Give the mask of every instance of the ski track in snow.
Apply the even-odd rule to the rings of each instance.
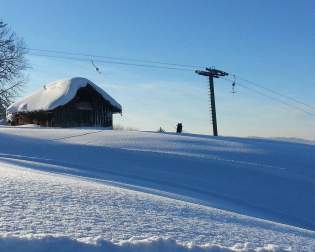
[[[315,183],[315,147],[311,145],[265,140],[225,137],[213,138],[195,135],[160,134],[147,132],[125,132],[90,129],[60,129],[0,127],[0,251],[22,251],[23,246],[31,247],[30,251],[47,251],[37,249],[47,244],[61,243],[54,249],[60,251],[62,244],[78,251],[103,251],[110,247],[110,251],[282,251],[288,247],[293,251],[315,251],[315,232],[313,231],[246,216],[244,214],[281,222],[314,230]],[[281,247],[267,247],[270,243]],[[190,241],[198,247],[190,247]],[[81,240],[90,244],[82,245]]]

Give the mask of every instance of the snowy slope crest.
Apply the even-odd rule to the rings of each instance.
[[[64,252],[68,251],[87,252],[101,252],[105,251],[110,252],[157,252],[161,251],[168,252],[278,252],[291,251],[291,248],[282,248],[278,246],[269,244],[263,247],[255,247],[248,243],[242,244],[237,244],[232,247],[226,247],[218,245],[208,244],[198,246],[191,243],[181,244],[172,239],[165,239],[156,237],[152,237],[144,239],[138,238],[130,238],[132,239],[117,242],[113,241],[107,241],[100,238],[84,238],[77,240],[62,236],[41,236],[37,235],[17,236],[4,235],[0,237],[0,251],[5,252],[13,251],[18,252],[40,252],[46,252],[55,251]]]
[[[119,110],[121,110],[121,105],[117,102],[109,95],[105,91],[89,80],[85,78],[77,77],[72,78],[64,80],[58,80],[45,85],[42,89],[16,102],[9,106],[7,110],[7,114],[13,114],[17,112],[33,111],[48,110],[52,110],[69,102],[74,98],[76,94],[79,89],[88,85],[91,85],[98,93],[102,95],[104,99],[108,101],[114,107]]]

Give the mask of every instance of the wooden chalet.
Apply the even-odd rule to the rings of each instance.
[[[11,105],[7,110],[7,114],[8,122],[12,125],[37,124],[37,125],[53,127],[112,127],[113,123],[113,114],[122,112],[121,106],[103,90],[87,79],[78,77],[68,80],[56,81],[52,83],[45,85],[42,90]]]

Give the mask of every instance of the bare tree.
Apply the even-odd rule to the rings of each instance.
[[[0,20],[0,120],[5,114],[6,109],[18,94],[21,89],[21,87],[25,84],[23,70],[27,69],[27,62],[25,56],[26,51],[23,40],[21,38],[17,37],[15,33],[11,31],[7,24]]]

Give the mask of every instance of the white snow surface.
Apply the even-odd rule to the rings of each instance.
[[[0,251],[180,251],[315,251],[314,213],[314,154],[315,146],[269,140],[223,137],[216,138],[198,135],[183,135],[117,131],[94,129],[62,129],[15,127],[1,127],[0,134]]]
[[[263,247],[258,247],[254,248],[249,244],[238,244],[231,247],[227,247],[213,244],[197,245],[191,243],[185,244],[180,244],[172,239],[164,239],[156,237],[152,237],[143,239],[133,238],[123,241],[116,242],[103,240],[102,238],[90,238],[74,240],[68,237],[58,236],[40,236],[28,235],[23,237],[18,237],[8,236],[0,237],[0,246],[7,251],[23,252],[28,251],[35,252],[50,251],[67,252],[71,251],[80,252],[141,252],[208,252],[269,252],[291,251],[291,249],[286,249],[270,244]]]
[[[10,105],[7,109],[7,114],[9,115],[18,112],[42,111],[41,110],[47,111],[52,110],[69,102],[74,98],[76,94],[79,89],[88,85],[91,85],[96,91],[102,95],[104,99],[108,101],[111,105],[121,111],[121,105],[113,98],[102,89],[88,79],[80,77],[73,77],[75,78],[54,81],[43,86],[43,88],[28,96]]]

